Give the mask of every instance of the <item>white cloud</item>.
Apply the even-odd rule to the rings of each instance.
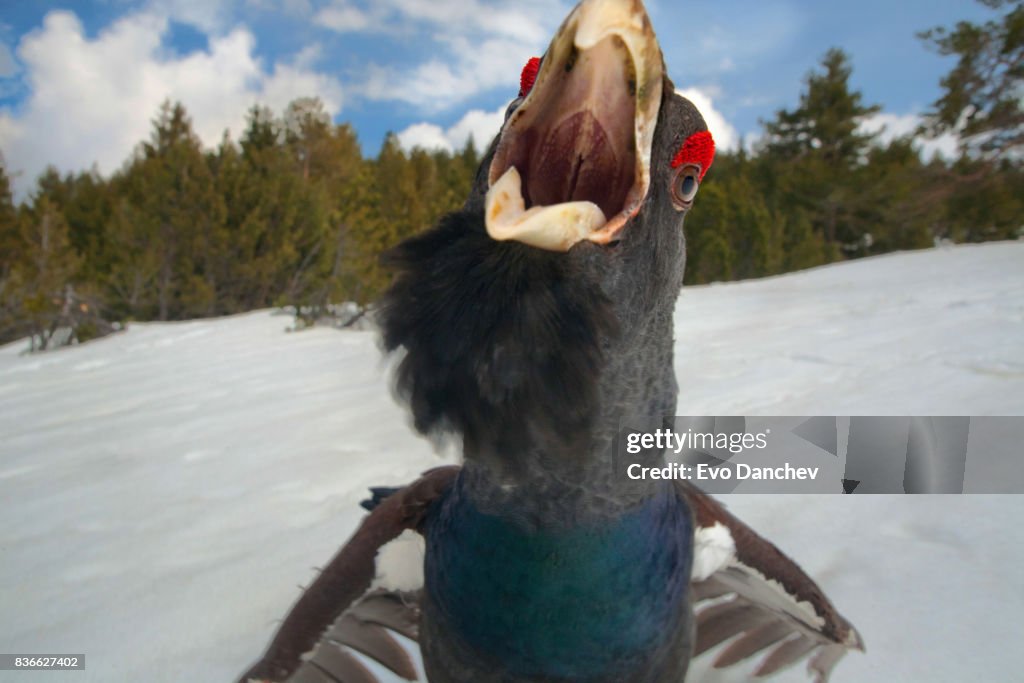
[[[299,69],[305,70],[310,69],[323,57],[323,48],[321,44],[317,43],[311,43],[300,50],[292,59],[292,65]]]
[[[462,148],[471,135],[479,152],[484,150],[498,133],[504,121],[508,103],[506,103],[497,109],[491,112],[479,110],[472,110],[465,115],[453,126],[449,129],[448,134],[451,139],[457,142],[457,148]]]
[[[358,3],[351,0],[334,0],[318,12],[315,19],[319,25],[343,33],[353,32],[387,34],[401,40],[417,42],[433,46],[433,59],[410,68],[395,65],[369,64],[363,70],[365,77],[358,89],[359,94],[371,100],[405,102],[427,111],[438,111],[457,105],[476,95],[499,87],[514,88],[522,67],[530,57],[543,53],[550,37],[568,8],[568,3],[545,0],[499,0],[492,2],[477,0],[381,0],[371,3]]]
[[[163,99],[181,100],[192,117],[197,134],[208,147],[216,144],[227,127],[237,135],[244,125],[245,111],[257,101],[279,112],[296,96],[320,95],[328,112],[334,116],[342,106],[342,89],[338,81],[308,68],[315,54],[303,52],[293,63],[278,63],[267,69],[254,54],[255,40],[249,31],[240,27],[223,36],[209,38],[209,49],[174,57],[162,45],[168,25],[167,17],[144,12],[121,18],[92,39],[85,36],[79,19],[68,11],[49,12],[41,29],[23,37],[18,49],[30,94],[17,110],[0,110],[0,145],[11,173],[22,172],[14,183],[21,197],[48,163],[68,172],[96,165],[105,174],[118,168],[139,141],[148,138],[152,119]]]
[[[742,16],[737,20],[722,22],[723,16],[731,16],[713,3],[666,3],[664,10],[664,26],[677,35],[682,34],[683,39],[672,41],[663,28],[662,42],[670,72],[695,74],[699,78],[718,76],[730,72],[751,69],[757,64],[770,60],[785,59],[784,55],[799,41],[808,21],[808,12],[796,3],[783,0],[769,2],[745,3]]]
[[[456,146],[447,135],[445,130],[440,125],[422,122],[411,125],[398,133],[398,139],[402,147],[408,151],[416,147],[428,150],[452,151]]]
[[[677,89],[676,93],[691,101],[702,115],[714,140],[717,149],[734,151],[739,148],[740,140],[738,132],[714,106],[712,98],[707,92],[698,88],[686,88],[684,89]]]
[[[513,38],[521,41],[534,42],[546,40],[559,19],[567,13],[569,4],[564,2],[553,3],[548,0],[500,0],[489,2],[478,0],[377,0],[369,2],[356,2],[352,0],[333,0],[316,14],[315,21],[322,26],[339,32],[368,31],[383,33],[416,31],[430,29],[438,39],[475,33]]]
[[[503,36],[527,42],[544,41],[550,34],[545,22],[538,19],[556,13],[557,17],[565,14],[559,4],[534,0],[507,1],[486,3],[475,0],[394,0],[383,5],[392,5],[400,16],[416,21],[430,22],[437,26],[473,31],[479,31],[491,35]]]
[[[4,43],[0,43],[0,78],[7,78],[17,74],[17,66],[9,47]]]
[[[229,22],[231,9],[230,0],[151,0],[148,4],[147,13],[168,18],[181,23],[187,24],[207,33],[214,33],[221,32]]]
[[[426,112],[436,112],[449,108],[478,94],[499,87],[504,87],[511,97],[518,89],[519,76],[529,57],[541,53],[510,40],[498,38],[475,43],[468,39],[462,37],[449,39],[449,54],[444,58],[436,58],[409,69],[374,66],[367,67],[364,82],[357,88],[360,95],[372,100],[395,101],[406,102]],[[480,54],[489,55],[486,59],[479,59]]]
[[[922,116],[915,114],[905,114],[901,115],[884,112],[880,112],[867,117],[860,122],[859,131],[863,133],[878,133],[877,142],[882,145],[888,145],[892,140],[914,134],[922,122]],[[957,136],[947,133],[933,139],[929,139],[922,137],[915,137],[914,145],[923,159],[930,160],[937,156],[946,160],[955,160],[959,155],[959,141]]]
[[[311,17],[315,11],[311,0],[244,0],[246,9],[253,9],[268,12],[273,12],[279,10],[292,17]]]
[[[408,150],[419,147],[430,150],[442,150],[450,152],[462,149],[471,135],[478,151],[483,151],[498,132],[503,122],[507,104],[492,112],[480,110],[471,110],[452,126],[446,129],[435,124],[422,122],[410,126],[397,134],[402,147]]]
[[[336,2],[318,11],[315,17],[315,22],[322,26],[342,33],[363,31],[374,26],[376,22],[370,13],[345,3]]]

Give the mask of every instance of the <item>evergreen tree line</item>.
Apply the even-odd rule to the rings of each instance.
[[[688,284],[772,275],[844,259],[931,246],[938,240],[969,242],[1012,239],[1024,236],[1024,171],[1021,146],[1004,148],[996,155],[979,154],[972,140],[967,140],[957,161],[922,160],[911,135],[878,145],[877,135],[858,131],[858,122],[880,109],[862,103],[860,94],[849,89],[851,70],[847,55],[836,48],[827,53],[818,69],[809,75],[798,108],[779,111],[773,120],[763,123],[764,133],[752,153],[719,154],[702,187],[691,216],[687,217]],[[954,123],[936,130],[943,131],[956,127]]]
[[[226,135],[216,149],[204,151],[181,104],[164,103],[149,135],[117,174],[105,179],[95,172],[62,175],[51,167],[41,176],[27,201],[14,205],[8,176],[0,164],[0,343],[29,335],[35,348],[90,339],[128,320],[172,320],[221,315],[273,306],[294,306],[300,320],[310,322],[343,300],[369,304],[389,281],[378,254],[462,204],[481,160],[472,140],[459,152],[404,151],[393,134],[386,138],[376,158],[364,158],[352,126],[333,123],[317,98],[294,101],[279,117],[262,106],[252,108],[237,144]],[[807,77],[798,105],[763,122],[763,133],[753,151],[719,152],[687,223],[689,284],[764,276],[894,250],[926,247],[941,239],[968,242],[1020,238],[1024,224],[1024,122],[1020,94],[1024,84],[1024,6],[1020,0],[978,0],[1007,14],[981,25],[962,22],[952,29],[934,29],[920,35],[936,51],[959,59],[942,84],[944,92],[919,134],[935,135],[954,130],[962,135],[958,160],[921,160],[911,135],[882,145],[858,126],[863,118],[879,111],[850,88],[851,64],[845,52],[833,48]]]
[[[864,117],[880,112],[880,107],[863,103],[861,94],[850,89],[851,63],[844,51],[832,48],[806,79],[797,108],[778,111],[772,120],[763,122],[763,134],[752,152],[718,156],[687,223],[688,251],[687,283],[699,283],[770,275],[849,258],[932,245],[938,240],[971,242],[1024,238],[1024,0],[977,0],[998,14],[984,23],[960,22],[951,28],[937,27],[917,34],[927,47],[957,62],[941,81],[942,93],[918,131],[884,145],[858,128]],[[956,161],[923,161],[914,146],[914,137],[933,138],[954,132],[961,142]]]
[[[226,135],[216,150],[204,151],[182,104],[165,103],[154,121],[151,135],[119,172],[106,180],[94,172],[62,175],[51,168],[40,177],[29,201],[14,207],[8,178],[0,167],[0,342],[31,335],[34,348],[97,336],[111,329],[110,321],[173,320],[222,315],[272,306],[295,306],[301,320],[310,321],[324,314],[333,302],[371,302],[388,280],[377,258],[389,246],[425,227],[464,201],[480,159],[471,139],[460,153],[403,151],[395,135],[388,135],[375,159],[365,159],[350,124],[334,125],[317,98],[296,99],[279,118],[266,108],[253,107],[237,145]]]

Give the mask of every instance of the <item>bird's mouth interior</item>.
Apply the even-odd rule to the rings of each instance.
[[[550,250],[564,251],[583,239],[605,244],[614,240],[623,226],[638,210],[648,191],[651,141],[661,99],[661,55],[642,4],[587,0],[569,15],[544,57],[535,85],[506,122],[489,170],[489,188],[486,205],[487,230],[494,239],[512,239]]]
[[[511,166],[516,167],[521,177],[526,208],[576,201],[592,201],[607,215],[617,214],[626,203],[626,195],[633,186],[636,153],[634,132],[635,104],[625,84],[632,83],[635,90],[635,74],[625,45],[618,36],[610,36],[588,51],[576,57],[549,81],[543,93],[532,102],[533,112],[523,112],[523,122],[510,128],[499,148],[490,172],[499,177]]]

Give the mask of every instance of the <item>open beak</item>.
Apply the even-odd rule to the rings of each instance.
[[[664,70],[663,57],[641,0],[582,0],[566,18],[544,56],[534,86],[506,122],[489,169],[486,215],[487,232],[495,240],[514,240],[551,251],[566,251],[584,239],[604,245],[614,241],[627,222],[638,212],[649,190],[651,147],[661,102]]]

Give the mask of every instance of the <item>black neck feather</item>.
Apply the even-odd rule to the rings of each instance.
[[[461,434],[466,458],[484,460],[515,470],[519,454],[540,452],[557,459],[578,458],[592,449],[594,420],[598,419],[601,372],[610,343],[618,334],[617,316],[595,275],[562,254],[547,252],[516,243],[494,241],[485,232],[482,211],[469,209],[446,216],[438,226],[399,245],[385,256],[385,262],[397,270],[396,278],[380,304],[380,319],[386,351],[405,350],[396,373],[396,390],[411,406],[415,427],[424,434]]]

